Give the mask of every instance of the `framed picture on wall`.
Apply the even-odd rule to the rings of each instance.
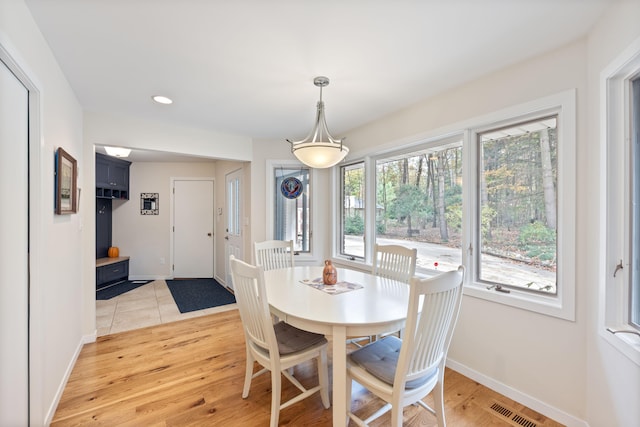
[[[71,214],[77,212],[77,161],[62,148],[58,148],[56,152],[55,161],[55,214]]]

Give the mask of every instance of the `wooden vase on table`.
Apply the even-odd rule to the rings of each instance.
[[[325,260],[325,266],[323,270],[323,283],[326,285],[332,285],[336,284],[337,280],[337,271],[330,260]]]

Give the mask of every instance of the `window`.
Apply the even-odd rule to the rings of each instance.
[[[295,168],[282,167],[273,169],[275,186],[274,191],[273,235],[275,240],[293,240],[295,252],[310,252],[311,240],[310,214],[311,210],[309,192],[310,194],[310,172],[308,168]]]
[[[606,245],[601,246],[601,259],[605,260],[600,277],[601,294],[599,318],[601,336],[637,364],[640,365],[640,337],[636,335],[640,330],[640,124],[640,38],[607,68],[602,73],[602,102],[601,119],[604,137],[601,147],[601,169],[603,173],[601,180],[605,183],[606,198],[600,213],[600,227],[606,234]]]
[[[421,272],[440,269],[445,270],[457,268],[462,258],[462,138],[458,137],[452,144],[450,140],[443,140],[401,155],[386,156],[376,160],[376,234],[375,241],[379,244],[395,244],[418,249],[416,271]]]
[[[345,166],[341,168],[341,197],[343,204],[341,219],[341,237],[339,253],[354,261],[357,258],[364,259],[365,255],[364,235],[365,219],[365,188],[364,163],[360,162],[355,164]]]
[[[338,174],[342,201],[337,215],[341,220],[341,233],[337,233],[336,255],[341,261],[369,264],[374,242],[381,244],[397,244],[418,249],[417,274],[430,275],[436,270],[450,270],[464,263],[468,272],[465,293],[477,297],[569,320],[575,320],[575,91],[571,90],[496,112],[468,122],[440,136],[436,135],[381,153],[371,152],[359,162],[340,167]],[[354,218],[356,205],[360,216]]]
[[[630,119],[631,136],[630,141],[632,148],[632,171],[631,182],[632,192],[631,231],[628,235],[631,236],[631,282],[629,287],[630,313],[630,322],[636,329],[640,329],[640,77],[636,77],[631,84],[631,92],[630,96],[631,100]]]
[[[479,186],[476,216],[475,239],[477,243],[478,269],[477,276],[479,281],[499,289],[513,287],[538,292],[556,294],[556,270],[557,252],[556,248],[557,204],[556,190],[557,184],[557,116],[552,116],[489,130],[477,134],[479,147]]]

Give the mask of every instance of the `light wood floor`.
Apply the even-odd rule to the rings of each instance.
[[[85,345],[73,370],[55,414],[52,426],[94,425],[99,426],[268,426],[270,413],[270,376],[263,375],[253,380],[249,397],[241,399],[245,358],[244,340],[238,310],[225,312],[99,337],[97,342]],[[451,370],[446,370],[445,382],[446,419],[449,426],[496,426],[555,427],[561,425],[516,403]],[[323,408],[318,394],[281,411],[280,426],[331,426],[331,410]],[[358,415],[365,416],[376,409],[379,401],[354,383],[351,406]],[[436,426],[435,418],[423,408],[410,406],[404,410],[404,426]],[[317,381],[313,362],[296,369],[295,375],[307,386]],[[283,379],[283,400],[293,395],[296,389]],[[374,422],[373,426],[390,425],[389,413]]]

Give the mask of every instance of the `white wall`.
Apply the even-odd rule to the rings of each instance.
[[[640,367],[614,348],[599,335],[604,326],[598,323],[599,295],[601,271],[605,267],[597,249],[606,242],[599,240],[599,228],[602,222],[599,216],[601,204],[606,202],[605,194],[593,193],[594,189],[601,188],[599,181],[603,177],[601,167],[604,161],[599,157],[602,120],[599,109],[604,101],[600,96],[601,72],[629,46],[640,37],[640,1],[632,1],[614,5],[591,32],[589,39],[589,59],[588,82],[589,87],[588,132],[585,149],[578,152],[578,164],[582,166],[579,181],[583,182],[579,194],[578,212],[584,213],[578,219],[582,237],[577,249],[577,255],[582,261],[577,273],[577,279],[587,298],[585,311],[588,315],[587,334],[587,372],[586,417],[591,427],[626,426],[636,426],[640,424]]]
[[[110,145],[186,154],[208,158],[251,161],[252,142],[250,138],[238,136],[164,122],[148,120],[120,115],[86,111],[84,116],[85,142],[97,145]]]
[[[88,196],[81,197],[79,214],[59,216],[54,214],[54,151],[61,146],[77,160],[79,169],[79,184],[83,184],[86,165],[82,141],[82,110],[75,96],[24,3],[16,0],[0,0],[0,43],[34,84],[39,95],[40,105],[40,117],[31,117],[31,125],[36,127],[31,146],[31,202],[31,250],[32,256],[30,288],[31,419],[32,425],[44,425],[53,414],[59,393],[80,348],[83,330],[83,304],[86,290],[83,281],[88,274],[91,255],[82,251],[84,215],[93,215]]]
[[[112,244],[119,247],[121,255],[130,256],[129,269],[129,278],[134,279],[164,279],[172,277],[171,266],[171,178],[192,178],[201,177],[215,179],[216,164],[213,160],[208,162],[180,163],[169,163],[133,162],[130,167],[130,199],[126,201],[114,200],[112,206]],[[159,193],[159,215],[140,215],[140,197],[140,193]],[[221,195],[215,194],[216,200]],[[164,265],[160,262],[164,258]]]
[[[296,161],[295,157],[291,152],[289,144],[284,139],[274,141],[264,140],[254,141],[253,147],[252,178],[251,186],[252,204],[256,207],[253,212],[260,212],[251,216],[251,243],[275,238],[266,231],[271,227],[267,223],[269,216],[259,211],[268,206],[273,206],[273,202],[267,199],[267,186],[269,182],[267,174],[273,171],[267,171],[267,160],[278,161]],[[330,200],[335,191],[330,185],[330,170],[324,169],[317,169],[314,174],[315,180],[312,184],[312,219],[312,245],[315,252],[313,258],[304,256],[296,257],[296,265],[317,264],[323,260],[329,258],[331,254],[330,248],[332,227],[332,213],[330,207]]]
[[[205,177],[214,179],[214,246],[214,276],[221,283],[225,284],[226,252],[225,242],[227,214],[225,194],[225,175],[242,168],[245,191],[244,198],[245,218],[264,217],[260,211],[256,214],[252,209],[253,205],[251,187],[251,162],[212,160],[208,162],[180,163],[159,163],[133,162],[130,169],[130,201],[113,201],[113,225],[112,240],[114,245],[119,247],[121,255],[131,256],[129,278],[134,279],[149,279],[168,278],[172,276],[171,270],[170,205],[171,178]],[[155,216],[140,215],[140,206],[139,197],[142,192],[159,192],[159,215]],[[250,222],[243,229],[245,253],[251,250],[251,227]],[[165,265],[160,262],[161,258],[165,258]],[[222,215],[217,214],[219,208]]]
[[[215,199],[216,209],[224,207],[224,175],[232,170],[243,167],[245,171],[246,206],[250,205],[251,200],[250,173],[250,165],[243,163],[252,161],[252,141],[248,138],[173,124],[98,112],[85,112],[84,119],[85,132],[84,133],[85,143],[89,145],[111,145],[200,156],[205,160],[217,160],[215,172]],[[158,250],[142,258],[148,258],[143,265],[132,259],[133,270],[132,276],[147,276],[157,274],[165,276],[169,266],[162,266],[156,261],[160,258]],[[224,237],[224,227],[215,230],[216,241],[214,273],[219,280],[224,280],[224,262],[225,254],[217,237]],[[216,227],[225,222],[216,217]],[[250,227],[247,227],[246,238],[249,242]],[[114,220],[120,214],[117,208],[114,212]],[[146,267],[153,267],[147,272]],[[167,255],[167,265],[170,260]]]
[[[638,368],[611,354],[611,349],[601,349],[596,361],[588,363],[587,335],[594,335],[592,318],[597,312],[597,305],[587,299],[597,292],[596,275],[585,273],[598,261],[592,258],[597,252],[597,223],[588,212],[595,211],[593,189],[597,187],[590,177],[594,159],[588,158],[598,152],[595,137],[590,137],[588,112],[594,89],[588,80],[588,71],[591,67],[589,47],[585,39],[466,84],[355,130],[346,135],[352,158],[375,149],[397,148],[401,144],[417,141],[422,136],[457,129],[456,124],[502,109],[575,88],[577,93],[578,216],[576,223],[578,240],[577,247],[576,320],[572,322],[465,296],[461,316],[449,356],[457,368],[503,393],[567,425],[584,425],[587,419],[594,426],[624,426],[637,424],[637,408],[623,413],[622,403],[638,402]],[[264,191],[265,163],[267,159],[291,158],[286,144],[280,141],[262,141],[254,144],[254,159],[253,202],[261,207],[265,205]],[[336,190],[322,185],[314,189],[324,196],[314,214],[331,219],[330,198]],[[267,238],[265,220],[259,216],[252,219],[254,240]],[[605,32],[618,27],[618,15],[602,24]],[[320,248],[326,257],[332,252],[326,241]],[[613,381],[627,385],[612,393]],[[626,11],[626,20],[638,15]],[[615,362],[618,367],[606,366],[608,361]],[[633,378],[630,382],[622,382],[624,376]],[[595,367],[599,374],[588,374]]]
[[[640,33],[638,1],[617,4],[593,32],[588,43],[580,42],[477,80],[347,134],[353,154],[382,146],[499,109],[572,88],[578,88],[578,155],[577,282],[576,323],[553,319],[467,297],[450,357],[460,364],[550,408],[574,424],[585,418],[592,427],[637,425],[640,397],[638,368],[600,339],[596,329],[598,274],[597,204],[603,199],[592,194],[596,184],[590,171],[598,169],[598,72]],[[254,150],[250,141],[197,130],[92,113],[85,114],[84,147],[82,110],[22,0],[0,0],[0,42],[35,83],[42,95],[42,123],[39,150],[31,154],[40,160],[35,174],[38,203],[42,209],[35,212],[37,229],[32,280],[32,422],[38,426],[52,416],[56,400],[84,335],[95,329],[94,280],[93,258],[95,241],[93,186],[93,144],[111,144],[248,161],[255,155],[254,164],[244,172],[250,178],[251,216],[248,243],[266,238],[266,226],[261,210],[264,205],[265,160],[291,158],[284,141],[262,142]],[[78,159],[82,194],[79,214],[61,217],[53,215],[53,152],[60,145]],[[323,228],[330,230],[330,199],[332,192],[327,173],[316,190],[324,195],[323,203],[317,206]],[[330,254],[328,239],[318,241],[325,256]],[[522,348],[532,351],[527,357],[521,353]]]
[[[578,282],[576,296],[576,322],[571,322],[466,296],[449,357],[462,367],[467,375],[476,376],[485,382],[491,380],[497,390],[563,423],[574,425],[585,419],[586,349],[585,329],[586,325],[586,298],[582,284]],[[586,43],[578,42],[490,75],[422,104],[419,109],[426,116],[445,118],[435,123],[433,127],[444,126],[452,113],[457,116],[458,121],[574,88],[577,90],[577,146],[582,149],[586,126],[587,87],[586,82],[587,58]],[[585,173],[582,165],[578,165],[578,175]],[[582,260],[577,260],[577,270],[581,268]],[[585,230],[578,230],[577,235],[582,236]]]
[[[290,151],[290,145],[284,140],[275,141],[262,140],[255,141],[253,146],[252,179],[251,185],[252,201],[255,206],[264,207],[268,206],[266,197],[267,187],[266,163],[267,159],[296,159]],[[251,219],[252,229],[252,242],[258,242],[273,238],[273,236],[267,236],[267,232],[266,215],[252,215]]]

